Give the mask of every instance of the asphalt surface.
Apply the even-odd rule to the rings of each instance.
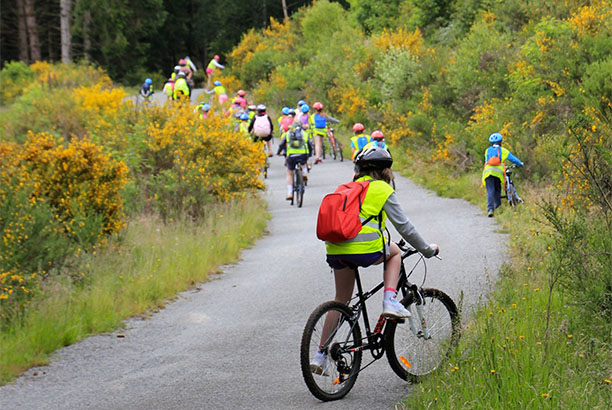
[[[309,314],[318,304],[333,298],[333,278],[324,260],[325,247],[315,236],[317,208],[324,195],[352,177],[352,163],[328,160],[312,169],[302,209],[291,205],[286,201],[285,171],[282,158],[274,157],[271,162],[265,195],[270,211],[269,233],[250,249],[243,251],[241,262],[224,267],[212,280],[182,294],[164,309],[147,319],[127,319],[124,328],[114,333],[91,337],[58,351],[50,365],[31,369],[13,383],[0,387],[0,409],[392,409],[401,398],[411,393],[412,386],[395,376],[384,357],[361,373],[352,391],[341,401],[322,403],[310,394],[302,378],[299,361],[300,337]],[[440,245],[442,260],[427,260],[427,286],[444,290],[458,303],[463,300],[464,316],[490,288],[503,261],[505,236],[494,232],[498,227],[477,208],[461,200],[441,198],[401,177],[396,178],[396,190],[404,209],[426,240]],[[364,286],[371,287],[382,279],[381,267],[373,267],[362,271]],[[371,315],[376,317],[382,306],[381,295],[376,295],[369,304]]]

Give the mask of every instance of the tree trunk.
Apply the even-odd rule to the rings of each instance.
[[[38,35],[38,27],[36,21],[35,11],[34,6],[34,0],[24,0],[24,8],[25,14],[26,28],[28,36],[30,51],[30,57],[32,61],[37,61],[41,60],[41,54],[40,43]]]
[[[287,6],[286,0],[282,0],[282,6],[283,10],[284,18],[287,19],[289,18]]]
[[[29,63],[28,43],[26,25],[25,21],[24,6],[24,0],[17,0],[16,4],[17,6],[18,32],[19,58],[22,61]]]
[[[70,28],[71,9],[72,5],[72,0],[60,0],[60,16],[61,50],[61,62],[65,64],[70,63],[71,42],[72,38]]]

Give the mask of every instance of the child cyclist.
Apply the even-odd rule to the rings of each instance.
[[[288,131],[283,134],[276,154],[281,156],[281,152],[285,151],[287,168],[286,180],[287,184],[287,194],[286,199],[290,201],[293,197],[293,175],[296,164],[299,163],[303,168],[307,163],[308,159],[312,154],[312,144],[307,134],[301,125],[295,124],[290,127]],[[304,175],[305,183],[308,176]]]
[[[411,317],[410,312],[396,299],[396,290],[401,264],[401,251],[396,243],[386,243],[382,234],[385,228],[385,220],[390,220],[400,235],[427,258],[437,255],[439,251],[438,245],[426,243],[402,209],[390,182],[394,178],[391,169],[393,161],[387,150],[376,147],[372,147],[360,152],[355,159],[355,171],[354,182],[369,181],[369,185],[361,207],[360,218],[363,221],[373,216],[371,221],[362,226],[361,230],[357,236],[347,241],[338,243],[326,242],[327,262],[334,271],[335,283],[335,301],[347,304],[353,293],[355,277],[352,265],[365,267],[384,263],[384,282],[383,317],[402,318]],[[327,352],[319,350],[312,359],[310,366],[313,373],[327,375]],[[325,320],[321,340],[326,340],[337,318],[337,314],[329,313]],[[380,228],[377,218],[381,215]]]

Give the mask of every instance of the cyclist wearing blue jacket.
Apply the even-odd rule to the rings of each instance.
[[[508,150],[502,146],[503,136],[499,133],[494,133],[490,135],[488,140],[490,145],[485,152],[485,162],[482,177],[482,183],[485,185],[487,193],[487,203],[488,217],[493,217],[495,209],[501,206],[501,187],[504,182],[505,176],[505,168],[504,161],[508,160],[522,167],[523,163]]]

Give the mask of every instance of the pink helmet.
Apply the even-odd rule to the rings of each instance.
[[[219,58],[219,55],[214,55],[214,59],[217,60],[219,60],[220,56]]]
[[[384,136],[383,132],[379,130],[375,130],[371,135],[371,138],[376,140],[380,140],[384,138]]]
[[[353,131],[363,131],[365,128],[363,124],[361,123],[355,123],[353,127]]]
[[[242,90],[238,90],[237,92],[237,96],[238,95],[242,97],[243,97],[247,94],[246,93],[245,91],[241,89]]]
[[[187,63],[188,62],[184,59],[180,59],[178,62],[178,64],[182,66],[182,65],[186,65]]]
[[[315,102],[313,105],[313,108],[316,110],[322,110],[323,108],[323,104],[319,102]]]

